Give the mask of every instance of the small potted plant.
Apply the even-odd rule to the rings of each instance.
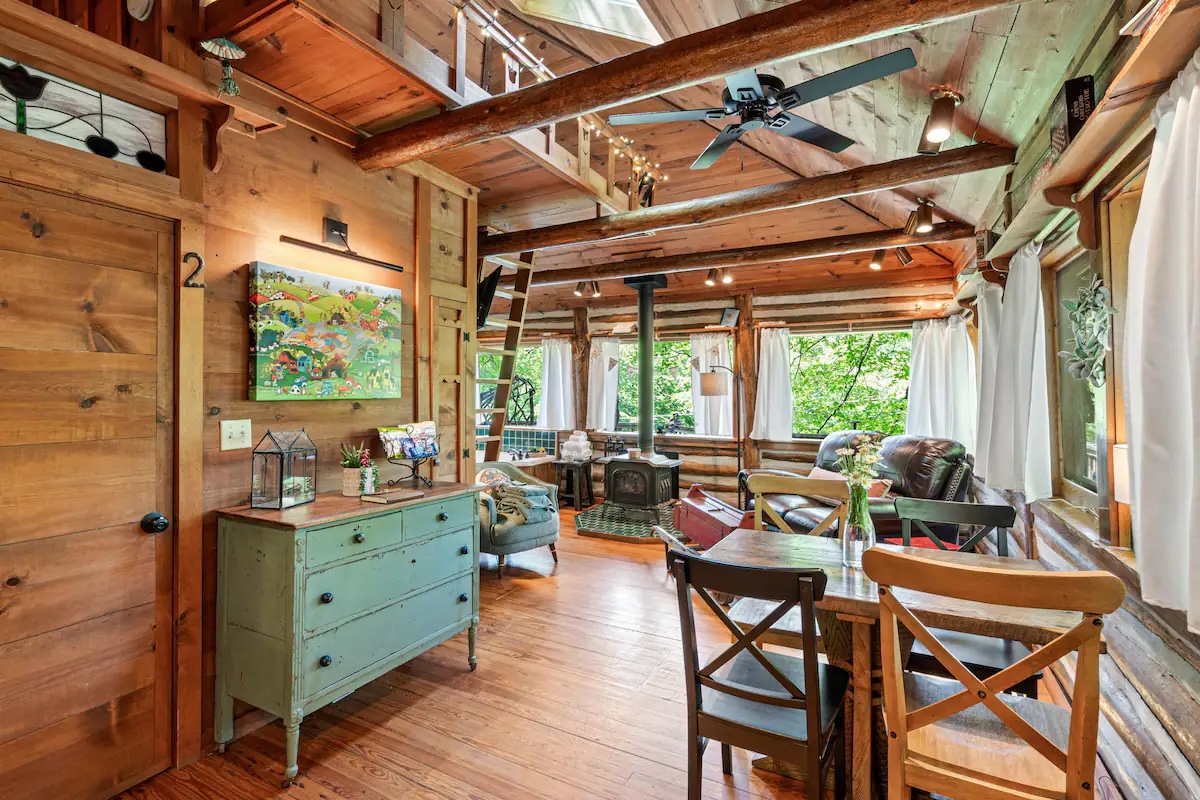
[[[875,532],[868,505],[868,491],[871,481],[877,477],[875,467],[880,462],[881,437],[864,434],[855,437],[848,446],[838,449],[838,470],[846,479],[849,486],[848,510],[841,536],[843,547],[843,565],[861,569],[863,552],[876,544]]]
[[[365,442],[356,447],[343,443],[340,450],[343,473],[342,495],[349,497],[356,497],[366,494],[372,494],[378,491],[378,471],[367,447]]]

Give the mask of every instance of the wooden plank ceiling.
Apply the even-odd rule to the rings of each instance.
[[[982,140],[1018,145],[1033,130],[1076,53],[1094,33],[1114,5],[1113,0],[1058,0],[1034,2],[760,69],[791,85],[904,47],[913,48],[918,67],[797,109],[803,115],[858,142],[839,155],[764,131],[750,132],[709,170],[692,171],[687,168],[725,122],[693,122],[628,127],[620,129],[671,178],[657,187],[656,202],[664,203],[913,156],[929,107],[929,89],[945,85],[965,95],[947,149]],[[746,217],[706,227],[663,232],[644,237],[542,251],[534,262],[539,270],[611,261],[807,239],[843,232],[864,232],[902,226],[918,195],[933,198],[941,218],[979,223],[1004,176],[1003,168],[782,212]],[[489,155],[481,146],[454,151],[434,159],[435,164],[481,187],[481,221],[506,230],[536,227],[594,216],[594,206],[532,173],[519,171],[495,146]],[[882,272],[866,274],[869,253],[737,271],[735,285],[708,290],[716,297],[751,286],[757,291],[798,291],[868,282],[884,283],[937,275],[950,277],[973,251],[973,242],[916,248],[912,265],[903,268],[890,255]],[[523,16],[509,0],[500,0],[501,22],[560,75],[629,53],[646,45],[600,33]],[[639,0],[664,38],[674,38],[774,8],[779,0]],[[607,113],[719,106],[723,82],[716,81],[614,109]],[[539,287],[531,307],[541,309],[584,304],[567,287]],[[705,290],[703,273],[672,274],[666,295]],[[593,164],[601,172],[607,171],[605,141],[593,142]],[[601,287],[606,296],[632,294],[611,280]]]

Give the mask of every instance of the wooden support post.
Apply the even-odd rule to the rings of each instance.
[[[495,94],[499,93],[493,87],[493,68],[495,57],[495,42],[494,37],[488,36],[483,39],[480,86],[490,94]]]
[[[467,84],[467,24],[465,12],[460,9],[455,12],[454,21],[453,79],[453,90],[460,96],[465,96]]]
[[[618,149],[610,140],[609,145],[608,159],[606,175],[606,188],[605,193],[610,199],[615,196],[616,186],[616,163],[618,159]]]
[[[413,327],[415,332],[413,373],[414,383],[414,396],[413,419],[418,420],[432,419],[435,411],[431,400],[433,391],[432,384],[431,337],[435,322],[429,301],[431,297],[431,251],[432,243],[431,226],[433,199],[433,184],[418,176],[415,180],[414,257]],[[428,478],[434,477],[431,466]]]
[[[577,427],[581,430],[585,428],[590,375],[590,343],[588,339],[589,327],[589,318],[588,311],[586,307],[573,309],[573,335],[572,348],[575,360],[576,372],[576,413]]]
[[[578,174],[585,179],[591,171],[591,133],[583,117],[577,118],[578,135],[577,144],[578,168]]]
[[[405,23],[405,8],[406,0],[380,0],[379,4],[381,27],[381,39],[385,46],[395,52],[397,56],[404,56],[406,34]]]
[[[734,298],[739,314],[735,342],[736,368],[741,379],[744,396],[743,409],[745,420],[741,435],[743,450],[743,467],[749,469],[759,468],[761,461],[759,449],[756,442],[749,436],[753,427],[757,401],[758,371],[758,352],[752,295],[742,294]]]
[[[463,457],[459,461],[459,482],[472,482],[476,473],[477,441],[475,408],[477,395],[476,373],[477,369],[477,351],[476,310],[479,279],[477,249],[478,211],[477,192],[471,191],[469,196],[464,199],[463,252],[464,276],[467,292],[462,363],[460,367],[460,401],[462,405],[462,439]]]
[[[517,91],[520,87],[520,66],[519,62],[505,51],[502,56],[505,69],[504,90],[505,94]]]
[[[713,196],[672,203],[575,222],[483,237],[480,244],[480,255],[498,255],[609,239],[620,236],[703,224],[759,213],[782,210],[897,188],[911,184],[1012,164],[1015,151],[1008,146],[980,144],[945,151],[934,157],[920,156],[863,166],[841,172],[734,191]]]
[[[941,223],[925,234],[907,234],[899,230],[852,234],[782,244],[694,253],[665,257],[632,259],[624,261],[537,272],[534,277],[534,286],[574,283],[583,280],[605,280],[645,275],[770,264],[812,258],[824,258],[852,253],[974,238],[974,226],[963,223]]]

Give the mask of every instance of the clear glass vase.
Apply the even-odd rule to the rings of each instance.
[[[849,489],[848,511],[841,538],[843,553],[842,561],[845,566],[861,570],[864,551],[876,544],[875,530],[869,509],[867,486],[851,483]]]

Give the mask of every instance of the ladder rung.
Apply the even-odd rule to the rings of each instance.
[[[487,384],[504,385],[511,384],[511,379],[487,378],[476,379],[478,384]]]
[[[513,259],[506,256],[495,255],[485,256],[485,260],[491,261],[500,265],[505,268],[516,270],[529,269],[531,265],[516,259]]]
[[[485,326],[496,327],[520,327],[523,323],[519,320],[492,318],[488,317],[485,322]]]
[[[526,293],[515,289],[499,288],[494,293],[496,297],[510,299],[524,299],[528,296]]]
[[[480,354],[493,355],[502,357],[509,356],[517,356],[517,350],[508,350],[496,348],[484,347],[477,347],[477,353]]]
[[[476,438],[476,442],[483,442],[502,441],[502,436],[498,435],[494,436],[490,435],[488,436],[480,436]]]
[[[506,409],[495,407],[490,408],[477,408],[475,414],[483,414],[496,415],[504,413]]]

